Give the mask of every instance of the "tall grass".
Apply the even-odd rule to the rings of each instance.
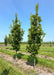
[[[8,62],[1,58],[0,59],[0,75],[23,75],[23,73],[18,69]]]

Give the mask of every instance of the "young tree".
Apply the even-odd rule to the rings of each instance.
[[[5,35],[4,42],[5,46],[7,46],[8,41],[7,36],[8,35]]]
[[[11,44],[12,43],[12,39],[11,34],[9,34],[8,39],[8,43]]]
[[[17,14],[15,14],[15,22],[13,19],[13,27],[12,25],[10,26],[11,30],[9,35],[11,36],[8,36],[12,38],[10,38],[11,40],[10,39],[12,46],[15,51],[16,49],[16,58],[17,56],[17,51],[19,51],[20,47],[20,43],[23,38],[22,37],[24,32],[22,28],[21,30],[21,24],[19,19],[18,21]]]
[[[36,54],[38,54],[38,51],[41,45],[43,38],[45,34],[42,29],[40,22],[41,22],[41,18],[42,17],[38,16],[38,8],[39,4],[37,4],[36,7],[36,14],[35,15],[31,15],[30,19],[31,21],[31,28],[29,29],[28,42],[28,46],[27,47],[28,53],[29,51],[34,58],[34,69],[35,67],[36,60],[35,57],[36,59]]]

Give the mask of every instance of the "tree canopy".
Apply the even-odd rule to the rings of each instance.
[[[23,38],[24,31],[23,30],[21,27],[21,24],[19,19],[18,21],[17,14],[15,14],[15,20],[12,20],[13,24],[14,25],[10,25],[10,29],[11,28],[9,36],[11,40],[11,45],[12,43],[13,49],[15,49],[17,52],[20,48],[20,43]]]
[[[27,49],[29,53],[30,52],[33,57],[34,55],[34,68],[35,66],[35,61],[36,57],[35,59],[36,55],[37,53],[38,55],[38,51],[40,47],[43,40],[43,38],[45,34],[42,29],[41,25],[41,21],[42,21],[40,16],[38,16],[38,10],[39,4],[37,4],[35,9],[36,13],[35,15],[32,15],[32,13],[30,18],[31,24],[31,28],[29,28],[28,43]],[[37,61],[37,60],[36,59],[36,61]]]

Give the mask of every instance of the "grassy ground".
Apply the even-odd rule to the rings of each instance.
[[[7,61],[0,57],[0,75],[39,75],[33,70],[28,70],[30,71],[25,70],[25,71],[17,66],[19,65],[17,64],[13,65],[13,64]]]
[[[23,73],[18,69],[8,62],[1,58],[0,59],[0,75],[23,75]]]
[[[45,46],[46,47],[41,46],[38,54],[47,56],[52,57],[54,57],[54,47],[51,47],[47,46],[49,47]],[[20,51],[23,52],[28,52],[26,49],[27,44],[21,44]],[[6,49],[13,50],[13,48],[11,47],[6,47]]]
[[[47,59],[43,58],[45,59],[37,57],[36,60],[38,61],[38,62],[37,66],[39,64],[44,66],[49,67],[54,69],[54,61],[52,60]],[[33,57],[29,55],[26,55],[19,53],[18,52],[17,56],[19,59],[23,59],[28,61],[29,62],[33,62]],[[2,52],[6,54],[8,54],[14,57],[14,59],[16,55],[15,52],[7,50],[1,50],[0,48],[0,52]],[[38,59],[39,60],[37,60],[37,59]]]
[[[23,52],[28,52],[26,49],[27,44],[21,44],[20,47],[20,51]],[[6,47],[4,48],[12,50],[14,49],[10,46],[11,47]]]
[[[38,54],[47,56],[48,57],[53,57],[54,59],[54,53],[49,53],[51,52],[47,53],[49,52],[39,52]]]
[[[54,52],[54,46],[50,47],[51,46],[41,46],[39,50],[40,51],[50,52]],[[20,51],[22,51],[27,52],[26,47],[28,44],[21,44]]]
[[[54,52],[54,46],[50,47],[51,46],[41,46],[39,50],[39,51],[50,52]],[[20,47],[20,51],[27,52],[26,48],[27,44],[21,44]],[[6,49],[8,49],[12,50],[13,49],[10,45],[10,47],[6,47]]]
[[[54,52],[54,46],[50,47],[50,46],[47,47],[46,45],[45,47],[41,46],[39,51],[50,52]]]

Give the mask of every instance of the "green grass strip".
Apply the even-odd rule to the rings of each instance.
[[[46,56],[53,57],[54,59],[54,53],[46,52],[39,52],[40,55],[45,55]]]
[[[37,57],[36,59],[38,62],[38,64],[48,67],[53,68],[54,70],[54,60],[47,59],[45,58],[41,58]],[[17,56],[19,59],[23,59],[33,63],[34,58],[32,56],[19,53],[18,52]],[[8,54],[14,57],[16,56],[15,52],[7,50],[0,50],[0,52],[4,52],[2,53]]]
[[[23,75],[21,71],[19,71],[19,69],[13,66],[13,65],[2,58],[0,58],[0,75]]]

